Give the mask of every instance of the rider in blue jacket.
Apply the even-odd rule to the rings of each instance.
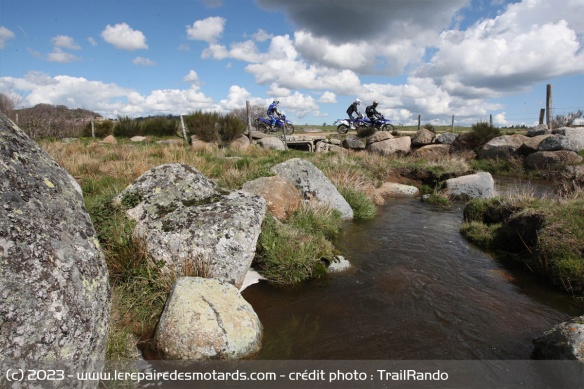
[[[282,114],[278,111],[278,107],[279,101],[275,100],[274,100],[267,110],[267,115],[271,120],[271,125],[273,126],[276,122],[276,117],[278,117]]]

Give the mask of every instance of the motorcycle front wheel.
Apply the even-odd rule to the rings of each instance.
[[[337,132],[340,134],[345,134],[349,131],[349,127],[347,126],[348,125],[342,124],[337,127]]]
[[[381,131],[390,131],[388,132],[393,133],[395,130],[394,126],[391,124],[385,124],[381,127]]]
[[[270,132],[269,128],[266,124],[262,122],[262,123],[257,124],[256,129],[261,132],[265,133],[269,133]]]

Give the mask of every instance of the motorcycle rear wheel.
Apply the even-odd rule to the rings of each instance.
[[[351,128],[344,124],[340,124],[337,128],[337,132],[340,134],[346,134],[349,130]]]
[[[258,131],[265,133],[269,133],[270,131],[269,127],[264,123],[262,122],[263,123],[258,123],[256,128],[257,128]]]

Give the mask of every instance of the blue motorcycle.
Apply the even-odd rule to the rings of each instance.
[[[282,115],[277,118],[275,123],[276,124],[272,125],[271,119],[267,118],[259,117],[255,120],[255,126],[257,130],[264,133],[277,132],[281,130],[285,135],[290,135],[294,133],[295,129],[291,121],[286,119],[286,115]]]
[[[361,126],[366,127],[378,129],[382,131],[388,131],[392,132],[396,129],[395,128],[391,123],[391,119],[387,119],[383,116],[372,121],[368,118],[363,118]]]

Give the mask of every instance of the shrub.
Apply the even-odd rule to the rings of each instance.
[[[434,133],[434,134],[436,133],[436,129],[434,125],[430,123],[428,123],[423,126],[423,128],[424,128]]]
[[[219,137],[223,144],[228,144],[235,139],[244,133],[247,127],[247,125],[241,121],[238,117],[234,115],[229,114],[222,117],[219,121]]]
[[[131,137],[139,135],[142,135],[141,127],[140,122],[131,118],[127,116],[118,116],[118,119],[115,125],[113,130],[114,136],[119,137]]]
[[[159,136],[159,137],[168,136],[173,136],[176,134],[178,127],[178,121],[175,119],[160,116],[156,116],[147,118],[140,122],[142,135]]]
[[[187,128],[190,135],[194,135],[200,140],[211,143],[219,143],[219,133],[218,128],[219,126],[220,114],[213,112],[207,112],[197,111],[184,117],[185,125]]]
[[[485,144],[490,140],[500,135],[500,129],[493,126],[487,122],[478,122],[473,124],[471,130],[471,134],[472,132],[477,147],[481,147]]]
[[[114,122],[108,119],[98,122],[94,122],[95,136],[101,138],[103,138],[113,134]],[[92,131],[91,122],[89,122],[85,125],[82,136],[87,137],[92,137]]]

